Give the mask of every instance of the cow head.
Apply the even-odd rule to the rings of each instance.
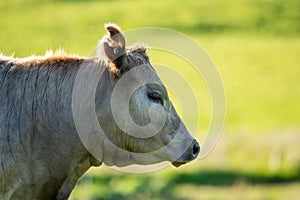
[[[105,164],[122,167],[132,164],[139,164],[143,165],[152,164],[164,161],[170,161],[173,165],[177,167],[190,161],[196,158],[200,151],[200,147],[198,143],[190,134],[175,110],[170,100],[166,89],[152,66],[146,53],[146,48],[141,45],[135,45],[130,47],[126,47],[125,37],[118,26],[113,24],[109,24],[105,26],[107,33],[100,41],[97,50],[98,56],[104,59],[108,64],[110,72],[114,74],[110,84],[105,85],[103,82],[107,82],[108,78],[104,76],[99,83],[96,96],[96,114],[100,125],[105,135],[107,140],[102,143],[101,159]]]

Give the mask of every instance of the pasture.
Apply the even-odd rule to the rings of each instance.
[[[105,34],[103,23],[114,22],[120,25],[124,31],[132,29],[152,26],[169,28],[182,32],[197,41],[208,53],[215,63],[223,79],[226,92],[226,119],[223,132],[219,142],[212,153],[207,157],[176,169],[171,166],[159,172],[147,174],[126,174],[115,171],[105,166],[91,169],[80,181],[71,195],[71,199],[206,199],[269,199],[273,200],[286,199],[298,199],[300,195],[299,189],[300,183],[300,78],[300,36],[300,3],[296,0],[283,0],[181,1],[141,1],[51,0],[12,0],[0,2],[0,52],[6,55],[15,55],[15,57],[24,57],[32,54],[43,55],[46,50],[62,48],[68,53],[86,56],[95,48],[98,40]],[[195,136],[203,140],[211,116],[209,96],[203,83],[197,83],[198,79],[193,76],[189,78],[200,102],[201,117]],[[173,57],[162,52],[149,51],[151,61],[169,65],[181,71],[185,64]],[[194,123],[195,119],[185,118],[187,125]]]

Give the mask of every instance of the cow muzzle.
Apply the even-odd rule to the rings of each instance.
[[[191,161],[195,159],[198,155],[200,151],[200,146],[198,142],[194,139],[192,143],[188,149],[175,161],[173,162],[172,163],[173,166],[178,167]]]

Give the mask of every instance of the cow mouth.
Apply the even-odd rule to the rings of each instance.
[[[177,168],[181,166],[182,165],[186,164],[188,162],[184,161],[175,161],[171,163],[173,164],[172,165]]]

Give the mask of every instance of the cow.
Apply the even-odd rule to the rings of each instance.
[[[106,24],[105,28],[107,33],[99,42],[97,49],[97,56],[89,57],[69,56],[63,53],[46,54],[45,56],[32,56],[25,58],[17,58],[0,55],[0,199],[67,199],[81,176],[92,166],[99,166],[103,163],[110,166],[125,167],[133,164],[148,165],[164,161],[168,161],[177,167],[195,159],[199,153],[200,147],[195,138],[190,134],[177,114],[168,96],[167,91],[151,65],[144,46],[140,44],[126,46],[124,34],[116,24]],[[155,134],[148,136],[143,135],[142,131],[138,131],[133,135],[128,133],[120,127],[114,118],[113,105],[118,99],[113,100],[113,95],[118,95],[121,91],[113,93],[119,82],[128,74],[141,67],[147,77],[154,78],[157,82],[140,85],[131,95],[129,102],[130,116],[124,116],[144,128],[148,124],[151,117],[158,118],[163,115],[164,122],[161,128]],[[85,106],[79,113],[88,113],[94,109],[95,117],[104,134],[98,134],[97,130],[86,133],[92,142],[91,147],[87,146],[78,132],[80,125],[75,121],[74,94],[75,81],[81,68],[86,69],[98,69],[102,72],[95,89],[94,107]],[[127,78],[132,86],[138,83],[141,73],[132,73]],[[122,115],[126,110],[120,109],[116,113]],[[121,84],[126,90],[127,84]],[[81,91],[90,90],[85,88]],[[87,125],[90,120],[86,120]],[[144,137],[139,137],[140,133]],[[93,149],[97,153],[92,153]]]

